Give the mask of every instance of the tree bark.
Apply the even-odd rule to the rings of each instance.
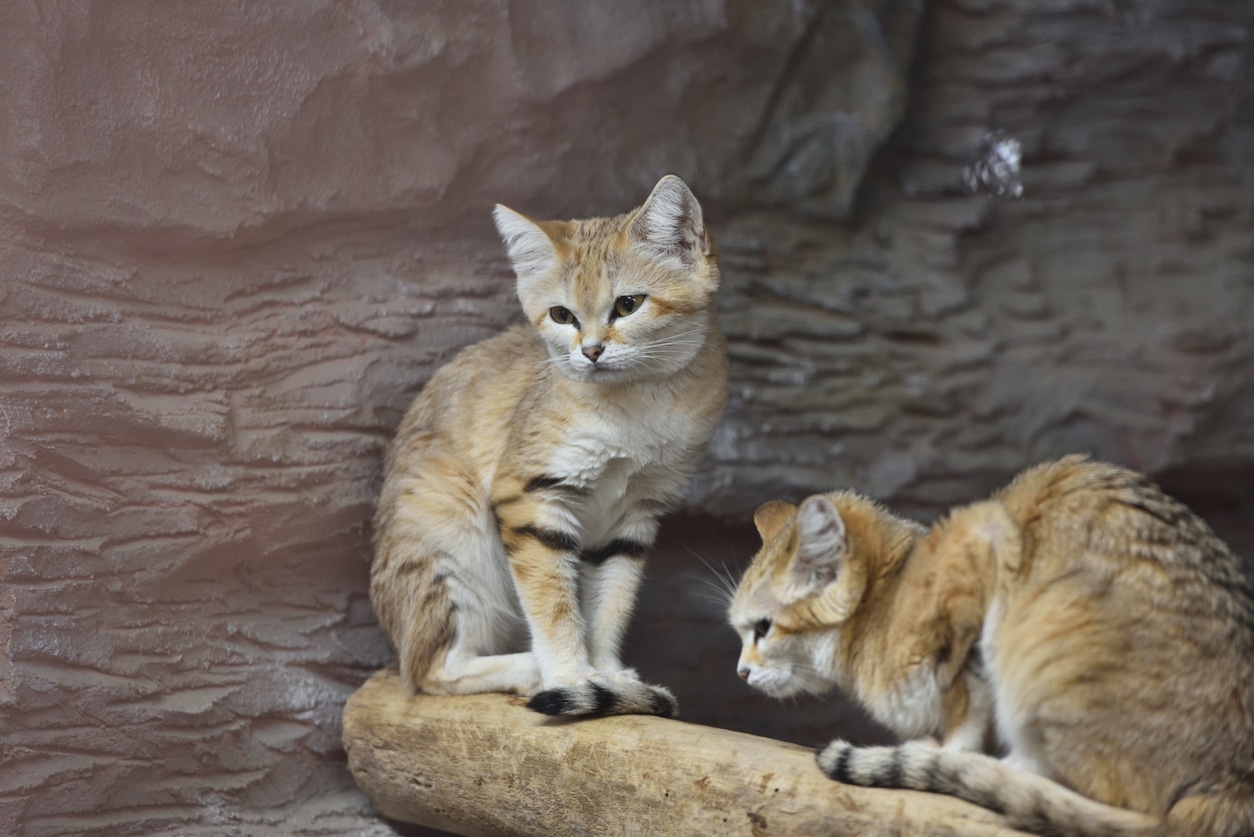
[[[912,792],[867,789],[833,783],[818,772],[811,749],[764,738],[648,716],[624,716],[577,721],[553,720],[526,710],[520,698],[497,694],[452,697],[408,695],[394,672],[379,672],[349,699],[344,711],[344,743],[353,776],[377,809],[387,817],[467,835],[640,835],[644,837],[703,835],[810,835],[1004,837],[1021,833],[1005,829],[997,815],[950,797]]]

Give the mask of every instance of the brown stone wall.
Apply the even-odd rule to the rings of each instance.
[[[1038,458],[1082,448],[1159,474],[1246,545],[1254,457],[1254,6],[1222,0],[1122,0],[1041,4],[1023,0],[784,2],[745,0],[406,3],[101,0],[71,4],[12,2],[0,27],[0,681],[0,834],[390,834],[353,787],[341,760],[338,713],[346,695],[389,655],[365,597],[369,519],[383,445],[407,402],[444,358],[517,317],[509,273],[487,215],[496,200],[542,216],[618,212],[638,202],[662,172],[682,174],[705,203],[726,269],[720,304],[732,351],[734,398],[694,486],[689,514],[668,526],[628,651],[646,673],[675,686],[688,718],[812,743],[835,730],[875,736],[844,703],[775,706],[749,694],[734,677],[735,639],[723,625],[709,566],[738,566],[753,549],[745,515],[762,499],[852,484],[922,515],[976,495]],[[962,177],[989,134],[1023,143],[1022,199],[969,193]]]

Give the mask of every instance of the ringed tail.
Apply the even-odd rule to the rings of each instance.
[[[838,739],[817,752],[818,767],[830,778],[844,783],[872,787],[908,789],[952,795],[1002,815],[1010,827],[1046,837],[1161,837],[1166,833],[1163,821],[1155,816],[1108,805],[1081,795],[1049,779],[1008,766],[996,758],[978,753],[948,750],[920,742],[909,742],[901,745],[859,748]]]

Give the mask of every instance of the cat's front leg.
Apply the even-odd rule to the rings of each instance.
[[[635,675],[621,663],[620,648],[635,605],[644,570],[644,558],[656,535],[656,524],[651,520],[642,520],[634,525],[621,529],[616,536],[603,546],[582,550],[581,599],[587,627],[588,648],[592,665],[599,673]]]
[[[640,682],[633,672],[622,669],[617,652],[640,578],[640,557],[628,558],[621,552],[643,552],[643,548],[620,539],[601,563],[621,567],[620,574],[610,573],[601,589],[612,594],[593,596],[599,638],[591,644],[579,592],[581,554],[594,564],[601,553],[582,549],[575,530],[578,518],[558,501],[541,497],[562,490],[560,482],[547,478],[528,481],[522,493],[495,502],[502,541],[531,633],[533,653],[541,675],[542,689],[527,705],[533,710],[552,715],[586,716],[637,713],[675,716],[678,704],[668,690]],[[595,643],[602,661],[612,666],[612,674],[593,667],[590,647]]]
[[[585,641],[584,620],[579,606],[578,587],[579,544],[575,535],[551,523],[539,523],[531,515],[512,521],[502,515],[501,535],[524,614],[530,630],[532,649],[544,689],[569,685],[587,678],[593,673]]]
[[[568,687],[548,689],[537,694],[528,705],[532,709],[551,715],[589,716],[613,714],[650,714],[672,717],[677,716],[678,704],[672,693],[666,688],[641,681],[635,670],[623,666],[619,653],[620,645],[631,615],[643,572],[644,555],[655,533],[655,524],[650,520],[647,525],[623,531],[606,545],[582,550],[581,595],[590,659],[596,673],[585,681]]]

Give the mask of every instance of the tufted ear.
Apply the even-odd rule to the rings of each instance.
[[[796,512],[797,528],[797,547],[789,568],[790,587],[797,596],[809,595],[827,586],[838,577],[848,552],[848,543],[844,521],[832,501],[823,495],[813,495],[805,500]]]
[[[556,253],[553,242],[543,228],[535,221],[498,203],[493,214],[496,226],[504,242],[515,271],[520,286],[548,271],[556,261]]]
[[[798,507],[780,499],[762,504],[755,512],[753,518],[754,523],[764,543],[772,539],[795,513]]]
[[[711,252],[710,241],[704,225],[702,210],[697,200],[686,184],[678,176],[666,175],[655,186],[651,194],[630,222],[629,231],[632,240],[643,244],[663,258],[675,258],[689,268],[695,266],[701,257]]]

